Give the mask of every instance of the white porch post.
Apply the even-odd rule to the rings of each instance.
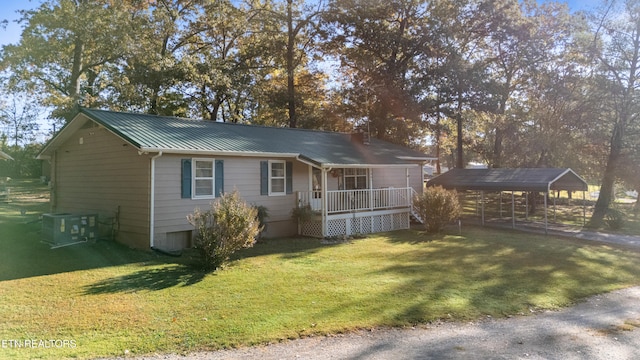
[[[373,172],[372,168],[368,168],[367,171],[368,172],[369,184],[368,188],[369,188],[368,194],[369,200],[368,198],[369,208],[371,210],[373,210],[374,206],[373,197]]]
[[[583,199],[583,226],[587,225],[586,224],[586,191],[584,190],[582,191]]]
[[[326,237],[328,232],[327,225],[328,207],[327,184],[328,183],[327,179],[327,175],[330,170],[331,169],[323,168],[321,170],[321,209],[322,217],[321,215],[322,233],[322,238]]]

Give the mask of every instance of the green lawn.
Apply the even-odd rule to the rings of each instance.
[[[531,309],[556,308],[569,305],[589,295],[640,284],[640,253],[598,244],[586,245],[572,240],[466,226],[461,234],[428,236],[416,230],[382,234],[331,246],[314,239],[280,239],[267,241],[241,252],[225,270],[212,273],[203,273],[190,266],[191,257],[172,258],[128,249],[113,243],[101,241],[51,250],[40,241],[36,213],[19,214],[16,203],[0,205],[0,340],[67,340],[74,345],[50,348],[12,348],[10,342],[0,343],[0,358],[85,358],[102,356],[216,349],[266,343],[318,334],[338,333],[361,328],[414,325],[441,319],[453,321],[531,313]]]

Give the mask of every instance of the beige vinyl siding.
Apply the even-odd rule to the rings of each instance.
[[[341,190],[340,185],[343,181],[342,176],[343,170],[341,169],[336,169],[336,172],[329,172],[327,175],[327,191],[330,191]],[[337,176],[339,175],[334,176],[333,174],[339,174],[338,173],[341,175]]]
[[[270,237],[295,235],[296,229],[290,214],[292,209],[295,205],[295,191],[308,191],[308,166],[292,159],[282,158],[228,157],[208,157],[198,156],[198,158],[207,158],[224,161],[224,192],[230,192],[237,189],[241,197],[250,204],[261,205],[267,208],[269,215],[267,219],[267,231],[265,236]],[[193,158],[186,155],[164,155],[156,160],[155,236],[153,241],[160,247],[166,237],[166,233],[191,230],[194,228],[187,222],[187,215],[193,212],[195,208],[208,209],[213,199],[181,199],[181,160]],[[279,160],[291,161],[293,165],[293,193],[280,196],[274,196],[260,195],[260,161]]]
[[[388,187],[403,188],[407,186],[406,172],[407,168],[390,167],[388,168],[377,168],[373,169],[373,188],[384,188]],[[418,192],[422,192],[423,183],[422,176],[422,171],[420,166],[417,165],[409,168],[409,186],[414,188]]]
[[[136,149],[105,129],[95,126],[90,121],[87,126],[79,130],[56,151],[52,168],[53,194],[52,211],[58,213],[64,212],[73,213],[97,213],[102,221],[114,217],[120,207],[118,241],[137,248],[148,248],[149,220],[149,173],[150,161],[148,155],[139,155]]]

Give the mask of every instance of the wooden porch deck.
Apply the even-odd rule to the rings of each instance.
[[[405,188],[390,188],[349,190],[297,192],[298,207],[309,206],[316,214],[312,219],[299,225],[299,234],[304,236],[319,237],[328,237],[351,236],[355,235],[405,229],[409,229],[413,208],[413,198],[415,191],[412,187]],[[323,196],[327,197],[323,203]]]

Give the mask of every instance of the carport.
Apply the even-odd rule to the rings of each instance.
[[[577,191],[582,191],[584,200],[588,186],[585,180],[569,168],[516,168],[512,169],[500,168],[498,169],[453,169],[428,181],[426,186],[441,186],[447,189],[454,189],[458,191],[479,191],[481,199],[481,208],[482,224],[485,225],[485,192],[511,192],[511,201],[512,227],[515,227],[515,191],[544,193],[544,220],[545,232],[548,231],[548,196],[551,192],[564,191],[570,192]],[[586,224],[586,201],[583,200],[583,224]],[[554,208],[556,198],[554,195]]]

